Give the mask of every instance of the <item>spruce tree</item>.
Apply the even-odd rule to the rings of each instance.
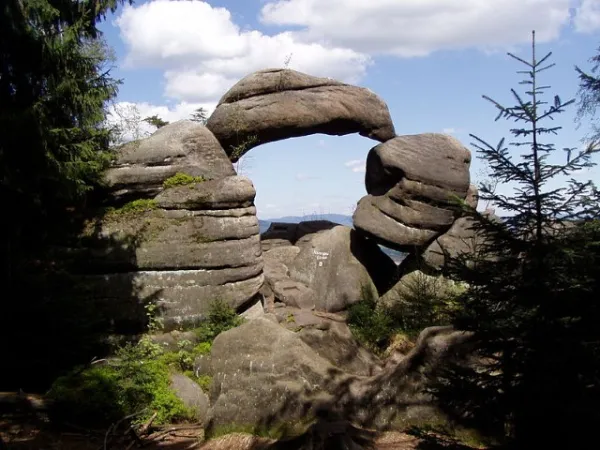
[[[19,262],[39,256],[40,246],[55,232],[63,229],[66,209],[81,203],[98,179],[110,156],[106,150],[110,132],[104,128],[106,102],[116,95],[118,82],[110,76],[110,68],[106,68],[107,54],[97,26],[109,11],[114,10],[122,0],[102,0],[91,2],[48,0],[5,0],[0,11],[0,185],[4,209],[11,218],[0,238],[2,250],[2,277],[10,278],[21,271]]]
[[[480,185],[480,199],[495,206],[502,217],[489,216],[464,205],[464,214],[472,219],[474,231],[481,237],[476,252],[460,255],[450,261],[446,268],[448,275],[466,282],[469,287],[459,298],[460,308],[454,319],[457,328],[472,332],[475,359],[466,365],[458,365],[447,371],[436,391],[442,405],[452,414],[499,440],[515,444],[520,448],[543,448],[550,443],[571,444],[584,435],[600,417],[597,411],[599,380],[600,266],[599,193],[593,183],[579,180],[571,175],[594,165],[590,157],[599,150],[592,144],[581,150],[571,149],[557,150],[548,138],[562,129],[550,122],[574,102],[555,95],[549,103],[543,99],[549,87],[540,83],[540,74],[551,68],[550,54],[537,58],[534,31],[530,61],[508,54],[524,67],[523,93],[510,89],[516,104],[508,107],[484,95],[498,110],[496,120],[503,119],[523,124],[511,128],[512,142],[503,139],[495,146],[472,134],[477,155],[489,165],[491,183]]]
[[[34,384],[42,384],[72,361],[71,356],[85,344],[76,328],[90,327],[90,305],[73,302],[69,304],[54,276],[61,264],[49,256],[47,249],[67,236],[93,190],[100,182],[100,175],[111,157],[108,147],[111,132],[105,128],[106,103],[117,94],[118,81],[110,76],[109,57],[97,25],[124,0],[67,1],[61,0],[2,0],[0,10],[0,198],[2,202],[2,231],[0,235],[0,278],[2,287],[0,341],[11,343],[3,349],[4,364],[11,369],[3,373],[1,390],[18,388],[29,389]]]

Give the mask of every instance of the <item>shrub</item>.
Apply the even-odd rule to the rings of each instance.
[[[395,330],[395,325],[386,308],[378,307],[376,300],[370,290],[363,288],[362,291],[363,296],[362,300],[350,306],[347,321],[350,328],[357,339],[364,345],[377,353],[387,346]]]
[[[389,294],[387,303],[378,302],[372,292],[367,289],[362,289],[362,300],[349,308],[347,321],[350,328],[357,339],[364,345],[377,353],[382,353],[390,344],[396,335],[400,334],[406,337],[414,337],[423,329],[427,327],[446,324],[450,323],[450,313],[456,309],[458,295],[464,291],[464,287],[442,277],[428,276],[419,271],[415,271],[404,279],[403,283],[396,288],[395,295]]]
[[[200,342],[211,342],[221,333],[230,329],[238,326],[243,323],[243,318],[239,317],[233,308],[220,299],[218,299],[213,301],[210,307],[207,320],[200,325],[195,331]]]
[[[162,351],[161,347],[143,338],[139,343],[126,345],[117,351],[115,360],[106,365],[83,368],[56,380],[47,395],[53,400],[53,415],[58,418],[85,424],[108,424],[114,422],[136,413],[135,422],[143,422],[157,412],[154,422],[158,424],[184,420],[192,417],[191,413],[170,389],[170,369],[166,361],[158,357]]]

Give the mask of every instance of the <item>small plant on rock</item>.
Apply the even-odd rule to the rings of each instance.
[[[200,183],[206,181],[205,177],[199,176],[193,176],[180,172],[167,179],[163,182],[163,187],[166,189],[175,187],[188,185],[196,183]]]

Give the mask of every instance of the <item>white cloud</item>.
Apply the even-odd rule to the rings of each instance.
[[[108,111],[107,124],[110,126],[119,125],[122,130],[119,139],[120,142],[125,142],[151,135],[157,129],[142,119],[155,115],[168,122],[173,122],[184,119],[189,119],[191,115],[197,108],[202,107],[207,111],[207,115],[211,114],[217,104],[213,103],[180,103],[172,107],[161,105],[155,105],[145,102],[140,103],[124,102],[117,102],[109,106]]]
[[[456,133],[456,129],[452,127],[450,127],[442,129],[442,132],[446,134],[452,134]]]
[[[582,0],[575,11],[574,24],[577,31],[584,33],[591,33],[600,29],[600,0]]]
[[[290,54],[289,67],[318,76],[327,76],[349,82],[357,82],[364,74],[371,61],[368,56],[344,47],[326,45],[315,42],[301,42],[290,32],[268,35],[256,30],[243,30],[234,22],[231,14],[227,9],[214,7],[203,1],[178,1],[156,0],[136,6],[126,6],[115,22],[128,51],[124,62],[131,67],[153,67],[165,70],[165,95],[188,102],[215,101],[230,87],[242,77],[254,71],[271,67],[282,67]]]
[[[272,209],[277,207],[277,205],[273,204],[266,204],[265,207],[267,209]]]
[[[437,0],[269,0],[261,10],[261,20],[266,24],[302,27],[294,33],[294,37],[305,42],[327,42],[331,45],[350,48],[358,52],[392,54],[404,57],[424,56],[438,50],[472,48],[491,50],[530,41],[530,30],[535,29],[539,41],[548,41],[558,38],[562,26],[569,24],[571,0],[465,0],[459,1]],[[589,5],[581,13],[588,13],[592,10],[591,3],[597,4],[597,0],[582,0]]]
[[[352,170],[352,172],[359,173],[365,173],[366,171],[366,164],[365,160],[355,159],[357,160],[351,160],[344,163],[344,165]]]
[[[355,160],[351,160],[344,163],[345,166],[347,167],[351,167],[363,164],[364,162],[364,160],[357,159]]]

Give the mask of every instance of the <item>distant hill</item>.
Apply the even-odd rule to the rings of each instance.
[[[265,220],[259,220],[260,234],[264,233],[270,226],[272,222],[289,223],[299,223],[304,221],[321,220],[326,220],[353,228],[352,218],[353,217],[341,214],[321,214],[317,215],[297,216],[287,216]],[[400,263],[406,256],[406,254],[380,245],[380,248],[397,263]]]

